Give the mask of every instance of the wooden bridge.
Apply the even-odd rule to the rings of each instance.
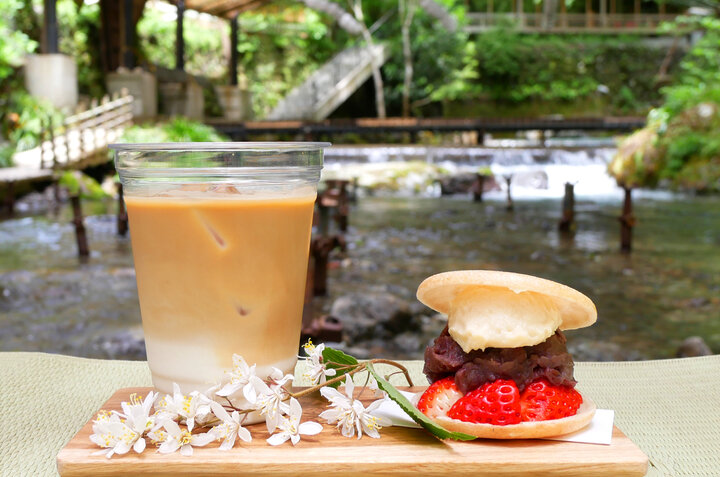
[[[658,34],[658,28],[662,23],[674,20],[677,14],[647,13],[616,13],[594,12],[590,11],[585,13],[557,13],[551,16],[544,13],[487,12],[468,12],[467,17],[468,23],[464,29],[469,33],[481,33],[498,27],[511,25],[517,30],[528,33],[590,33],[613,34],[627,33],[640,34]]]
[[[51,180],[54,176],[55,171],[69,169],[79,169],[92,165],[107,161],[107,144],[119,138],[125,128],[132,124],[132,97],[125,92],[112,97],[106,96],[100,101],[93,101],[89,109],[66,118],[61,126],[48,128],[43,135],[44,139],[40,145],[29,150],[17,153],[13,157],[14,167],[0,168],[0,190],[5,189],[5,201],[13,202],[16,185],[36,180]]]
[[[397,118],[379,119],[371,118],[340,120],[308,121],[259,121],[231,122],[220,120],[212,120],[208,123],[234,140],[248,140],[255,136],[268,135],[284,135],[299,136],[306,140],[314,140],[320,137],[346,133],[365,135],[380,133],[407,133],[414,134],[425,131],[443,133],[474,131],[478,133],[478,140],[481,141],[485,133],[534,130],[547,131],[577,130],[586,131],[615,131],[622,132],[634,130],[645,126],[645,117],[590,117],[588,118],[540,118],[524,119],[486,118],[464,119],[432,118]]]

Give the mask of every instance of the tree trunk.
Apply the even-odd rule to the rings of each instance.
[[[384,93],[384,85],[380,69],[380,66],[374,53],[374,42],[371,34],[364,21],[364,17],[361,0],[356,0],[353,5],[353,11],[356,18],[362,27],[362,34],[364,39],[372,54],[372,62],[371,60],[373,82],[375,89],[375,99],[377,116],[382,119],[386,118],[386,113]]]
[[[410,35],[410,30],[415,12],[416,6],[413,0],[405,0],[400,2],[400,8],[402,20],[401,32],[403,48],[404,70],[404,77],[402,95],[402,117],[411,117],[410,104],[410,93],[413,77],[413,62]]]

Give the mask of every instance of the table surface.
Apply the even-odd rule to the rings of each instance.
[[[720,476],[720,355],[706,357],[636,362],[576,363],[575,374],[579,389],[593,399],[600,408],[615,409],[616,423],[648,456],[650,464],[648,477]],[[40,353],[0,352],[0,425],[3,431],[0,440],[0,475],[56,475],[55,458],[57,453],[118,388],[151,385],[150,374],[146,362],[96,360]],[[417,383],[422,383],[422,361],[405,362]],[[296,369],[297,384],[302,385],[302,368]]]

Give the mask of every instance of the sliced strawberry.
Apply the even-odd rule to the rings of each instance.
[[[447,415],[448,410],[464,395],[459,391],[455,384],[454,377],[450,376],[434,383],[426,390],[420,398],[417,406],[419,410],[429,417],[433,418]]]
[[[574,388],[563,386],[557,386],[550,384],[546,379],[542,378],[531,382],[523,392],[520,398],[521,416],[523,421],[540,421],[557,419],[575,415],[582,402],[582,397]]]
[[[451,418],[473,423],[484,423],[496,425],[507,425],[521,423],[520,402],[520,394],[516,383],[511,380],[496,380],[466,394],[453,405],[447,415]]]

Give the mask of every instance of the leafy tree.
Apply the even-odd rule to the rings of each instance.
[[[621,144],[618,153],[610,165],[610,171],[620,183],[628,182],[632,186],[649,187],[665,183],[672,186],[691,189],[701,192],[720,192],[720,106],[720,19],[711,17],[696,18],[679,18],[666,28],[679,34],[691,29],[700,28],[703,34],[681,61],[671,85],[662,89],[666,101],[662,107],[652,111],[648,117],[648,126],[632,135]]]
[[[223,39],[229,36],[229,27],[225,22],[213,21],[204,16],[186,14],[184,18],[185,58],[185,70],[192,74],[213,78],[225,75],[228,59],[228,52],[223,47]],[[142,56],[150,63],[171,69],[175,67],[175,59],[176,17],[153,7],[147,3],[142,17],[137,25],[137,29]]]

